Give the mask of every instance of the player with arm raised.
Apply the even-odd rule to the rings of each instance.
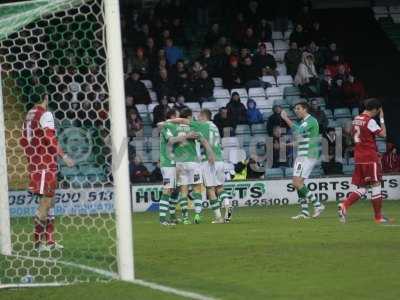
[[[319,199],[312,194],[303,182],[309,177],[314,167],[318,161],[320,152],[320,142],[318,121],[309,114],[309,106],[307,102],[300,102],[295,105],[294,110],[297,117],[301,120],[300,123],[292,122],[285,111],[282,111],[281,116],[282,118],[294,132],[294,134],[298,134],[297,151],[297,156],[294,163],[293,174],[293,185],[297,191],[301,208],[301,213],[291,218],[294,219],[308,219],[310,216],[308,209],[308,202],[311,202],[314,206],[313,218],[319,217],[325,208],[323,204],[320,203]]]
[[[64,153],[59,144],[56,135],[56,130],[52,113],[48,109],[48,105],[49,99],[48,95],[44,95],[43,100],[32,108],[27,114],[23,127],[23,135],[21,139],[21,143],[28,161],[28,169],[30,181],[29,188],[30,192],[38,198],[39,206],[35,215],[34,220],[35,225],[34,232],[34,246],[37,251],[46,251],[54,249],[63,249],[63,246],[57,243],[54,238],[54,216],[52,212],[54,205],[54,197],[57,186],[57,172],[58,168],[57,161],[58,156],[62,157],[67,166],[71,167],[76,163]],[[47,244],[42,244],[44,239]]]
[[[365,101],[365,110],[353,120],[353,136],[355,144],[354,154],[355,162],[355,168],[352,179],[352,184],[358,188],[350,194],[343,202],[339,204],[338,211],[339,217],[341,222],[346,222],[347,209],[367,193],[370,187],[372,191],[372,204],[374,211],[374,218],[376,223],[388,223],[389,219],[385,218],[382,214],[382,195],[381,191],[382,173],[381,163],[376,144],[376,136],[386,138],[386,129],[384,119],[384,115],[381,103],[378,99],[371,98]],[[380,115],[380,127],[373,118]]]

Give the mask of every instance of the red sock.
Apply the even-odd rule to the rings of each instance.
[[[34,220],[35,225],[34,230],[34,240],[35,244],[41,242],[45,227],[44,226],[43,222],[42,222],[36,218]]]
[[[54,220],[50,219],[48,219],[45,233],[46,239],[48,245],[51,245],[55,243],[54,238]]]
[[[372,204],[374,211],[375,215],[375,219],[378,220],[382,218],[382,212],[381,214],[382,204],[382,200],[383,200],[381,195],[377,195],[372,197]]]
[[[361,198],[361,194],[357,192],[352,192],[346,199],[343,203],[346,209],[348,208],[356,202]]]

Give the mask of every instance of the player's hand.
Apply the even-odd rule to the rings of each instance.
[[[186,139],[198,139],[199,137],[198,133],[194,132],[190,132],[186,135]]]
[[[64,155],[63,159],[67,166],[69,167],[73,167],[75,165],[75,161],[67,155]]]
[[[382,107],[380,110],[380,118],[384,118],[384,112]]]
[[[284,110],[282,110],[280,116],[284,119],[286,119],[288,116],[286,111]]]
[[[215,155],[208,155],[208,160],[209,164],[213,165],[214,164],[216,159],[215,160]]]

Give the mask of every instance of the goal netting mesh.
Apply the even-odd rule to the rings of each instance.
[[[0,45],[1,87],[4,106],[5,132],[12,249],[11,255],[0,255],[0,284],[31,283],[55,283],[108,280],[116,275],[117,270],[115,222],[111,160],[111,146],[109,114],[103,2],[99,0],[50,0],[19,3],[0,6]],[[36,251],[33,242],[33,219],[39,200],[28,191],[29,177],[27,170],[27,160],[19,142],[22,135],[22,125],[28,110],[33,106],[33,102],[45,93],[50,95],[49,109],[53,112],[56,124],[58,140],[66,153],[76,161],[75,167],[67,167],[62,160],[58,160],[58,188],[55,198],[55,240],[64,246],[64,250]]]

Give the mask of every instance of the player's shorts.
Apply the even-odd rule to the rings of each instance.
[[[317,164],[318,160],[314,158],[302,157],[297,157],[294,162],[293,175],[295,177],[300,177],[305,179],[309,178],[309,177],[312,172],[312,171],[316,164]]]
[[[224,162],[220,161],[218,161],[211,165],[208,161],[205,161],[201,163],[202,167],[202,174],[205,186],[208,187],[215,187],[223,185],[225,181],[225,175]]]
[[[42,171],[38,171],[30,173],[30,180],[29,189],[31,193],[42,195],[48,197],[54,197],[57,186],[57,171],[55,170],[40,170]]]
[[[378,161],[376,162],[360,163],[356,163],[352,178],[352,184],[356,185],[357,186],[367,186],[373,183],[382,181],[382,168],[381,163],[382,162]]]
[[[172,189],[176,187],[176,168],[174,167],[161,167],[161,171],[163,179],[163,187],[165,188]]]
[[[176,164],[177,184],[178,186],[187,185],[200,184],[202,183],[202,179],[201,164],[196,162],[180,162]]]

